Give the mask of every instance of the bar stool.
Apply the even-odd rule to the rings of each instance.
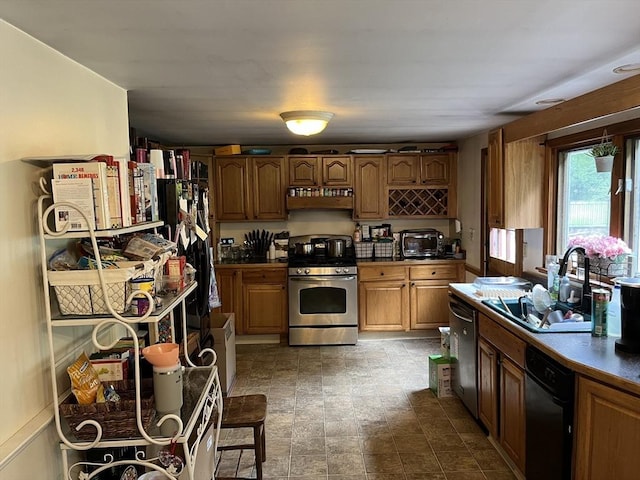
[[[264,422],[265,422],[267,406],[267,399],[265,395],[261,394],[227,397],[223,398],[223,410],[221,424],[221,429],[249,428],[253,428],[253,444],[218,445],[217,451],[232,450],[254,450],[255,454],[256,476],[257,480],[262,480],[262,464],[266,459],[265,446],[266,448]],[[217,476],[216,480],[221,480]]]

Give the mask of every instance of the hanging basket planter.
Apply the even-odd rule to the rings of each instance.
[[[589,153],[595,160],[597,172],[611,172],[613,167],[613,161],[615,156],[618,151],[618,147],[610,141],[608,140],[607,131],[604,129],[600,144],[593,146]]]
[[[613,167],[614,155],[606,155],[608,156],[595,157],[596,172],[611,172]]]

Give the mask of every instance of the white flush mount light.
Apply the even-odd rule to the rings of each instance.
[[[622,74],[636,72],[640,71],[640,63],[635,63],[631,64],[627,64],[619,66],[613,69],[613,73],[618,74]]]
[[[294,134],[308,136],[317,134],[323,131],[334,114],[330,112],[316,111],[307,110],[309,111],[290,111],[281,113],[280,115],[289,130]]]

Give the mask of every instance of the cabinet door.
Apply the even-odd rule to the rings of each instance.
[[[418,183],[420,172],[420,163],[418,155],[408,154],[387,154],[387,185],[413,185]]]
[[[448,185],[450,182],[450,178],[451,158],[449,154],[429,154],[420,156],[420,176],[422,184],[429,184]]]
[[[355,201],[354,214],[354,219],[380,219],[385,218],[387,198],[385,188],[386,176],[384,168],[385,156],[378,156],[369,155],[365,156],[354,156],[355,181],[354,188],[354,197]]]
[[[488,143],[488,151],[486,180],[487,220],[489,228],[504,228],[504,183],[503,160],[503,150],[502,129],[499,129],[489,132]]]
[[[620,480],[636,480],[640,471],[640,457],[637,452],[640,444],[640,397],[626,393],[579,376],[578,383],[576,426],[575,479],[586,480],[594,480],[610,478]]]
[[[215,189],[216,193],[216,206],[217,220],[249,220],[251,215],[248,194],[249,190],[248,183],[248,167],[246,158],[228,157],[217,157],[215,161],[216,163]]]
[[[242,277],[240,270],[231,268],[216,268],[216,280],[221,306],[212,310],[216,313],[235,313],[235,329],[237,334],[244,334],[242,318],[242,302],[240,297]]]
[[[348,156],[326,156],[321,158],[322,170],[322,184],[326,186],[335,186],[352,187],[353,183],[353,162],[351,157],[347,155]]]
[[[306,157],[288,157],[289,165],[289,186],[319,186],[319,159],[315,156],[308,156]]]
[[[286,332],[286,290],[284,285],[270,284],[243,284],[243,297],[244,329],[246,334],[278,334]]]
[[[409,324],[408,318],[409,314],[409,298],[408,289],[405,281],[359,282],[359,305],[360,329],[364,331],[395,331],[408,330]]]
[[[498,356],[497,351],[489,344],[479,337],[478,344],[478,414],[480,420],[488,430],[490,434],[493,438],[498,438],[498,375],[497,366]]]
[[[250,159],[252,168],[251,189],[253,200],[253,213],[252,218],[256,220],[282,220],[286,219],[285,201],[286,177],[286,169],[284,157],[253,157]]]
[[[525,400],[524,396],[525,382],[525,375],[523,371],[507,358],[502,357],[500,363],[500,443],[505,451],[521,472],[525,472]]]
[[[429,281],[415,281],[410,283],[410,305],[411,309],[410,320],[410,325],[411,329],[431,329],[448,325],[448,306],[449,302],[448,287],[448,283]]]

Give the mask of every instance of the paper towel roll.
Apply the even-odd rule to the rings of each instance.
[[[149,155],[150,163],[154,165],[156,172],[156,179],[164,178],[164,166],[163,151],[158,149],[151,149]]]

